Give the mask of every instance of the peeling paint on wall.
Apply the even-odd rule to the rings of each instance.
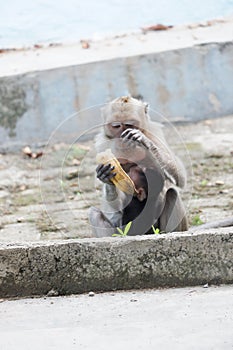
[[[16,127],[18,119],[22,117],[27,110],[26,98],[26,94],[22,87],[18,86],[14,83],[9,81],[7,84],[5,80],[3,83],[0,83],[0,126],[7,130],[10,137],[14,137],[16,134]]]

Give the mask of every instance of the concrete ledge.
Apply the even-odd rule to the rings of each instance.
[[[26,244],[20,245],[0,244],[0,297],[16,297],[51,294],[62,295],[76,293],[81,293],[89,291],[108,291],[112,290],[163,287],[188,286],[209,283],[217,284],[222,283],[233,283],[233,227],[224,229],[203,231],[192,233],[188,232],[183,234],[175,233],[164,235],[142,236],[121,238],[87,239]]]

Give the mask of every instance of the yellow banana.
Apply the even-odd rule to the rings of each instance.
[[[133,181],[132,180],[125,171],[124,171],[119,162],[110,149],[107,149],[107,150],[98,154],[97,153],[96,159],[97,163],[102,164],[110,164],[114,166],[114,170],[111,171],[116,173],[116,174],[111,180],[116,187],[120,190],[128,194],[132,195],[136,192],[137,192]]]

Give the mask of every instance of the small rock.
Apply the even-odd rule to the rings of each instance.
[[[137,302],[139,300],[135,299],[131,299],[130,302]]]
[[[32,152],[30,147],[28,146],[27,146],[23,148],[22,151],[25,155],[31,156]]]
[[[79,172],[76,170],[74,171],[69,172],[71,173],[66,174],[65,178],[68,180],[71,180],[78,177],[79,176]]]
[[[230,191],[226,189],[224,190],[220,190],[219,193],[222,194],[228,194],[229,192]]]
[[[17,222],[20,223],[25,220],[24,219],[23,217],[19,217],[18,219],[17,217]]]
[[[72,165],[77,166],[79,166],[81,162],[79,162],[81,161],[75,158],[72,160]]]
[[[214,183],[219,186],[224,185],[224,181],[220,180],[218,180]]]
[[[208,288],[209,286],[207,282],[203,287],[204,288]]]
[[[94,297],[95,295],[95,293],[91,291],[90,291],[88,295],[90,296],[88,297]]]
[[[48,297],[52,297],[57,296],[59,295],[58,291],[57,291],[53,289],[51,289],[47,294]]]

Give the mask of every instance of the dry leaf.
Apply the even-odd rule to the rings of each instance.
[[[87,49],[91,46],[90,45],[88,42],[89,41],[83,40],[81,40],[81,44],[83,49]]]
[[[42,151],[36,152],[32,152],[31,148],[28,146],[27,146],[23,148],[22,152],[27,156],[31,158],[36,159],[42,156],[43,154],[43,152]]]
[[[147,26],[149,27],[144,27],[142,28],[144,32],[145,31],[156,31],[167,30],[173,27],[172,25],[166,26],[168,25],[159,24],[155,24],[157,25]]]

